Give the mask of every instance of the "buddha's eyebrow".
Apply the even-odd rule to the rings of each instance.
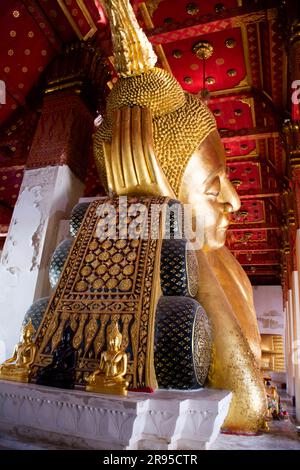
[[[217,176],[219,175],[222,170],[224,170],[224,166],[222,165],[220,165],[217,170],[216,170],[207,177],[202,184],[202,186],[209,186],[209,184],[211,184],[216,177]]]

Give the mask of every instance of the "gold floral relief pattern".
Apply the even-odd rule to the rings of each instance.
[[[94,314],[92,314],[90,319],[85,329],[85,341],[84,354],[87,354],[88,351],[96,334],[98,330],[99,326],[97,319],[98,315]]]
[[[74,333],[73,344],[78,352],[76,379],[78,384],[84,384],[84,377],[93,372],[98,364],[100,355],[106,345],[107,329],[112,322],[118,321],[123,335],[122,345],[128,356],[128,379],[133,388],[155,387],[155,378],[150,371],[153,367],[154,321],[159,287],[159,265],[161,245],[161,236],[158,240],[144,239],[134,239],[119,237],[112,238],[99,236],[99,224],[103,222],[100,207],[102,203],[111,204],[115,207],[117,228],[121,219],[125,221],[128,228],[135,217],[120,215],[119,199],[106,198],[91,203],[78,233],[54,294],[37,333],[36,340],[38,350],[33,374],[51,360],[51,352],[48,345],[52,344],[52,349],[58,344],[67,320],[68,320]],[[126,203],[143,203],[147,208],[146,222],[150,233],[151,211],[151,204],[168,204],[168,198],[159,197],[131,198]],[[159,226],[162,233],[160,220]],[[109,221],[109,227],[113,220]]]
[[[65,324],[68,318],[68,314],[64,309],[60,316],[60,323],[59,327],[54,335],[53,334],[52,341],[52,345],[51,350],[53,351],[57,347],[61,340]]]
[[[104,349],[103,347],[105,343],[105,328],[108,321],[109,321],[110,315],[106,314],[100,317],[101,325],[98,333],[95,339],[94,344],[94,351],[95,357],[99,356],[100,352]]]

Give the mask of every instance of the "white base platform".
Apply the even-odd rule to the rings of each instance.
[[[88,393],[78,390],[71,391],[48,387],[4,381],[0,381],[0,437],[8,437],[24,438],[33,443],[47,443],[58,448],[119,450],[195,450],[208,449],[217,437],[228,412],[232,394],[225,390],[206,389],[190,392],[160,390],[152,394],[140,393],[129,393],[127,397]]]

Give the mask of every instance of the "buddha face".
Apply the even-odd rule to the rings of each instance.
[[[190,204],[193,209],[193,216],[198,217],[202,221],[204,234],[202,249],[206,251],[219,248],[224,245],[226,237],[226,233],[229,223],[228,213],[237,211],[240,206],[240,200],[234,188],[226,175],[225,159],[223,146],[217,131],[212,131],[192,156],[185,171],[180,191],[179,198],[183,203]]]
[[[111,337],[109,340],[109,346],[111,350],[119,350],[122,342],[122,336],[120,335],[116,335],[115,337]]]

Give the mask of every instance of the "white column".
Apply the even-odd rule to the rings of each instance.
[[[284,326],[285,338],[284,342],[285,348],[285,360],[286,378],[287,390],[291,389],[290,388],[291,381],[290,366],[290,347],[289,328],[288,307],[288,302],[286,301],[284,305]]]
[[[63,219],[68,219],[72,208],[83,193],[84,185],[72,172],[67,165],[62,166],[50,166],[38,169],[26,170],[24,176],[19,195],[14,211],[9,231],[0,262],[0,344],[3,356],[7,357],[11,355],[14,345],[18,342],[21,326],[25,312],[35,300],[49,294],[50,288],[48,277],[49,260],[55,248],[59,223]]]
[[[295,371],[293,357],[294,332],[293,325],[293,300],[292,289],[289,289],[288,294],[288,309],[289,327],[290,348],[289,365],[289,369],[291,376],[290,385],[288,391],[287,391],[290,396],[294,396],[295,393],[294,384]]]

